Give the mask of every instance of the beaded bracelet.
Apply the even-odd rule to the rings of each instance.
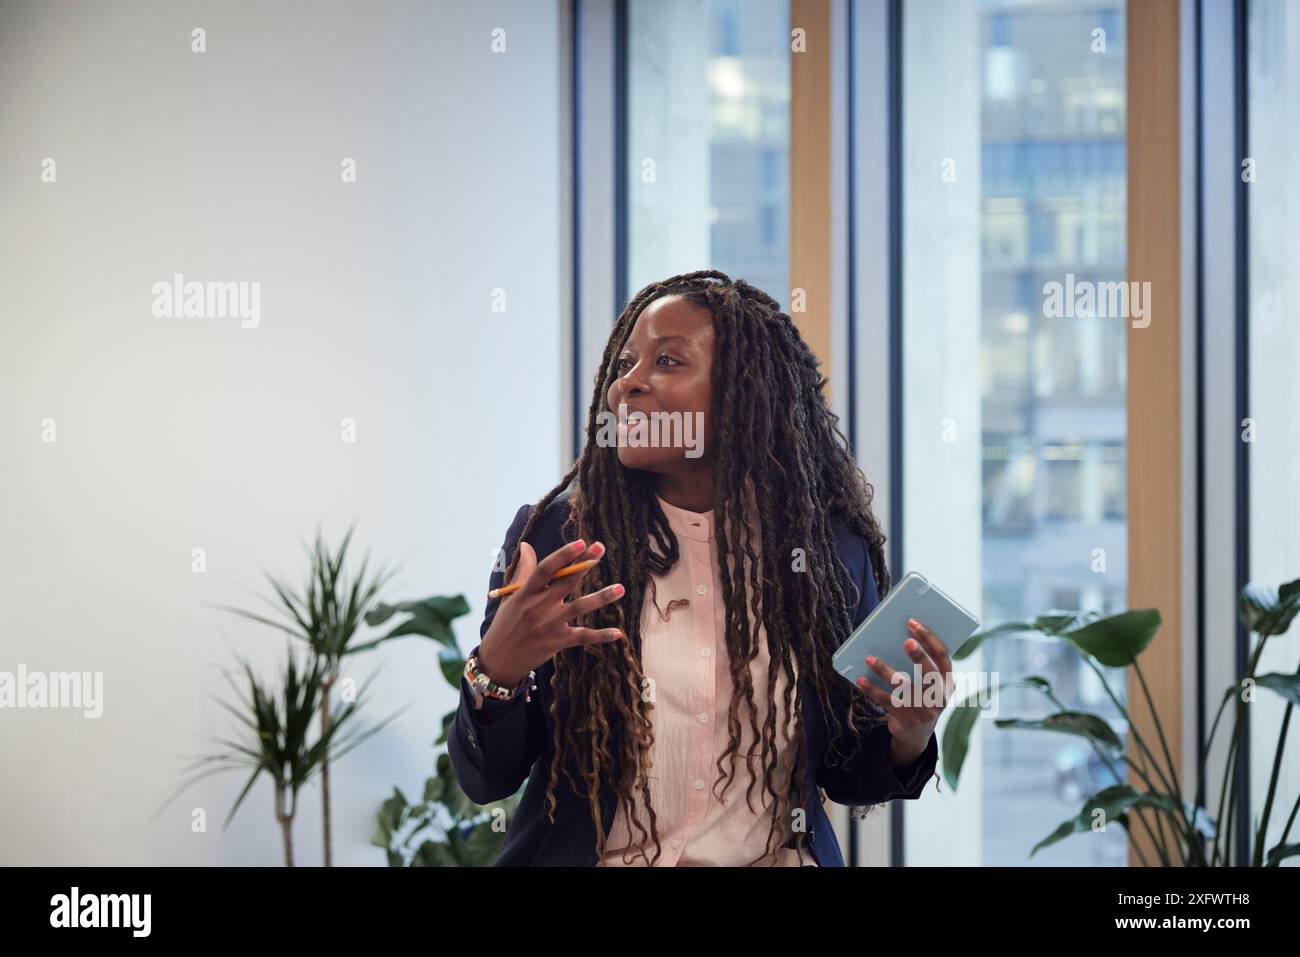
[[[480,669],[477,654],[471,654],[466,660],[464,676],[474,691],[482,697],[491,697],[501,701],[511,700],[523,692],[525,701],[530,703],[532,691],[536,690],[534,671],[530,671],[524,679],[512,688],[506,688],[494,682]]]

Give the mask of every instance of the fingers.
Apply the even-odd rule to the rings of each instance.
[[[881,709],[888,710],[895,706],[890,694],[881,689],[864,676],[859,676],[855,682],[860,691],[874,704]]]
[[[900,687],[906,684],[908,679],[882,659],[869,656],[865,661],[869,668],[882,678],[895,693],[888,692],[880,688],[864,676],[857,679],[858,686],[863,689],[871,701],[881,707],[889,709],[898,707],[895,700],[895,695]],[[905,689],[900,696],[903,701],[908,701],[907,691]],[[896,680],[895,675],[899,676]]]
[[[525,541],[521,541],[519,545],[519,559],[516,565],[515,572],[509,584],[513,584],[517,581],[525,580],[531,575],[537,564],[535,552],[531,545]]]
[[[616,628],[606,629],[596,629],[584,627],[570,629],[567,635],[565,644],[561,645],[561,648],[584,646],[594,646],[606,644],[621,640],[624,636],[621,630]]]
[[[908,620],[908,629],[911,636],[903,642],[904,652],[921,668],[919,687],[929,689],[931,684],[930,674],[937,676],[943,693],[936,706],[941,710],[952,690],[951,660],[945,647],[935,634],[913,618]],[[867,666],[893,689],[892,693],[882,689],[865,677],[858,678],[856,684],[872,702],[883,709],[891,709],[901,714],[908,708],[931,709],[933,705],[928,698],[920,698],[916,696],[907,677],[882,660],[870,656],[866,660]]]
[[[903,642],[904,651],[912,661],[920,665],[922,678],[931,673],[940,674],[934,662],[916,637],[916,631],[912,629],[912,636]]]
[[[587,568],[579,572],[557,579],[550,584],[547,591],[553,591],[567,598],[576,598],[580,590],[582,581],[593,568]],[[606,553],[602,542],[594,542],[574,561],[598,560]]]
[[[568,624],[576,626],[575,614],[571,609],[573,602],[578,599],[585,578],[594,566],[562,577],[553,579],[544,591],[542,600],[551,602],[554,608],[562,608]],[[576,562],[599,561],[605,554],[603,543],[594,542],[577,558]]]
[[[869,656],[866,660],[867,665],[892,688],[896,688],[906,681],[906,676],[899,672],[882,659]],[[900,675],[899,679],[895,679],[894,675]]]
[[[569,543],[555,550],[537,565],[521,590],[530,593],[538,593],[547,587],[554,576],[560,569],[578,560],[578,556],[586,552],[586,544],[581,540]]]
[[[946,648],[939,637],[915,619],[909,619],[909,630],[913,637],[905,643],[905,648],[914,661],[921,661],[923,673],[927,675],[933,673],[937,676],[939,684],[943,691],[942,700],[945,704],[955,691],[955,679],[952,673],[952,662]],[[910,642],[922,646],[914,651],[906,647]]]
[[[620,599],[626,591],[621,583],[616,583],[593,593],[564,604],[562,614],[566,621],[572,621],[614,602]]]
[[[909,619],[909,628],[913,637],[919,641],[925,648],[938,670],[945,675],[952,671],[952,663],[946,647],[935,634],[915,619]]]

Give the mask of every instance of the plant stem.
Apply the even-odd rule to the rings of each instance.
[[[1234,814],[1238,793],[1240,789],[1234,786],[1229,792],[1227,812],[1227,821],[1235,821]],[[1224,862],[1226,866],[1231,866],[1233,841],[1235,836],[1235,828],[1230,828],[1228,832],[1226,843],[1225,842]],[[1240,755],[1240,747],[1237,754]]]
[[[1129,842],[1137,855],[1143,867],[1149,867],[1151,866],[1146,857],[1133,832],[1130,829],[1128,832]],[[1147,825],[1148,834],[1150,834],[1150,827]],[[1147,823],[1143,820],[1144,825]]]
[[[294,867],[294,860],[292,838],[292,825],[293,813],[285,811],[285,789],[283,785],[277,784],[275,793],[276,799],[276,816],[281,826],[283,847],[285,858],[286,867]]]
[[[1140,777],[1151,795],[1157,795],[1163,792],[1151,780],[1147,773],[1146,759],[1141,750],[1135,749],[1136,761],[1129,758],[1126,754],[1122,755],[1122,760]],[[1162,851],[1162,866],[1172,866],[1172,861],[1169,856],[1166,841],[1164,814],[1161,810],[1155,814],[1159,845],[1158,849]],[[1154,844],[1158,839],[1152,834],[1148,825],[1147,830]],[[1139,813],[1136,818],[1146,824],[1146,817]],[[1129,728],[1133,727],[1130,721]]]
[[[323,854],[323,865],[328,868],[332,866],[331,818],[329,763],[329,747],[322,750],[321,765],[322,800]],[[335,663],[328,672],[322,684],[322,693],[320,709],[321,741],[328,741],[330,726],[330,693],[337,676],[337,664]]]
[[[1211,727],[1209,735],[1199,756],[1199,766],[1203,767],[1207,763],[1220,720],[1226,708],[1228,702],[1233,696],[1233,689],[1231,688],[1223,696]],[[1207,815],[1209,803],[1202,789],[1203,785],[1198,781],[1196,804],[1198,808],[1205,808]],[[1216,832],[1215,839],[1211,846],[1211,856],[1207,866],[1215,866],[1217,851],[1217,843],[1219,822],[1215,820]]]
[[[1224,843],[1230,844],[1231,823],[1226,821],[1223,815],[1228,794],[1229,781],[1233,779],[1238,745],[1240,740],[1242,726],[1244,722],[1242,713],[1243,707],[1239,697],[1236,708],[1233,736],[1230,740],[1228,754],[1227,754],[1216,819],[1218,823],[1214,848],[1214,859],[1227,864],[1226,853],[1221,856],[1219,844],[1225,832],[1229,834],[1229,840]]]
[[[1300,794],[1298,794],[1295,804],[1293,806],[1279,841],[1279,845],[1284,845],[1289,835],[1290,830],[1300,810]]]
[[[1255,836],[1255,847],[1253,857],[1253,866],[1262,866],[1266,832],[1275,796],[1283,753],[1294,704],[1289,702],[1286,707],[1278,741],[1268,790],[1262,817]]]
[[[1111,755],[1095,740],[1088,738],[1088,742],[1100,759],[1106,762],[1108,768],[1118,781],[1122,776]],[[1167,850],[1163,845],[1163,841],[1157,839],[1146,818],[1139,814],[1137,818],[1144,828],[1153,845],[1161,854],[1162,863],[1168,864]],[[1128,837],[1144,866],[1150,866],[1145,857],[1132,831],[1128,829]],[[1059,710],[1069,710],[1051,691],[1044,691],[1044,693]],[[1150,790],[1155,790],[1150,781],[1142,770],[1133,765],[1134,770],[1143,779]],[[1126,756],[1121,755],[1121,761],[1131,765]]]
[[[1202,762],[1205,762],[1208,758],[1217,729],[1219,722],[1228,702],[1233,696],[1231,692],[1224,695],[1217,712],[1208,737],[1200,756]]]
[[[1167,745],[1159,715],[1156,711],[1153,700],[1136,656],[1132,663],[1158,735],[1159,742],[1169,771],[1171,787],[1176,804],[1176,809],[1185,826],[1185,839],[1188,851],[1198,844],[1198,833],[1187,816],[1176,767]],[[1187,853],[1180,848],[1185,865],[1188,858]],[[1153,755],[1152,761],[1155,766],[1156,761]]]
[[[1156,849],[1160,854],[1162,866],[1172,866],[1173,862],[1169,852],[1164,823],[1164,813],[1159,807],[1151,810],[1155,817],[1158,835],[1153,832],[1145,816],[1140,813],[1142,808],[1135,808],[1137,819],[1143,826]],[[1138,774],[1147,788],[1150,794],[1160,794],[1159,790],[1145,773],[1124,755],[1123,761]]]
[[[1233,779],[1236,756],[1245,722],[1244,703],[1241,694],[1242,683],[1253,678],[1269,633],[1261,630],[1259,642],[1251,655],[1246,674],[1239,679],[1234,690],[1236,699],[1234,735],[1230,742],[1218,807],[1217,828],[1214,850],[1215,860],[1219,859],[1219,839],[1225,830],[1225,819],[1227,835],[1222,859],[1226,865],[1230,859],[1233,827],[1230,818],[1237,788],[1233,786],[1228,806],[1229,820],[1223,817],[1225,793],[1228,789],[1228,782]]]
[[[1144,753],[1150,761],[1153,769],[1160,778],[1162,787],[1168,792],[1174,790],[1165,778],[1153,753],[1149,749],[1124,705],[1120,702],[1103,675],[1097,662],[1088,655],[1083,655],[1083,660],[1094,671],[1107,695],[1128,723],[1128,732],[1133,742],[1137,745],[1139,758]],[[1163,835],[1163,814],[1157,813],[1157,822]]]

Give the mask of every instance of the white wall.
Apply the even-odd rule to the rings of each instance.
[[[390,597],[465,592],[474,611],[458,625],[463,650],[476,642],[490,558],[518,504],[538,498],[560,476],[560,18],[555,2],[10,4],[0,8],[0,447],[4,451],[0,523],[0,669],[103,671],[104,713],[96,720],[63,710],[0,710],[0,864],[279,864],[281,856],[269,785],[256,788],[224,836],[219,828],[243,777],[212,778],[151,823],[148,817],[179,780],[183,756],[212,750],[209,738],[235,730],[212,698],[235,648],[255,656],[269,677],[285,646],[275,633],[206,607],[211,601],[253,606],[264,568],[302,578],[305,542],[319,521],[332,541],[356,518],[358,541],[403,567]],[[369,712],[373,719],[410,703],[399,720],[334,769],[335,862],[382,865],[382,852],[367,845],[376,808],[396,784],[417,796],[434,754],[431,744],[456,696],[437,673],[433,645],[412,638],[356,662],[358,677],[384,663]],[[237,318],[155,319],[151,285],[179,271],[189,279],[261,282],[261,325],[242,329]],[[320,863],[319,789],[304,791],[296,833],[300,864]],[[208,833],[190,833],[191,808],[207,809]],[[341,183],[342,158],[357,159],[358,182]],[[206,28],[207,53],[191,53],[192,28]],[[341,419],[356,419],[357,442],[342,442]],[[494,27],[506,29],[506,53],[490,50]],[[206,549],[206,573],[191,571],[192,549]],[[506,313],[491,311],[493,288],[506,289]],[[57,182],[41,182],[44,158],[56,160]],[[41,441],[44,419],[54,419],[55,442]]]

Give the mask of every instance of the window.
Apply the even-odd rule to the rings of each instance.
[[[1300,453],[1300,385],[1294,372],[1300,367],[1300,330],[1295,321],[1295,303],[1300,300],[1300,208],[1294,182],[1295,157],[1300,146],[1300,6],[1289,0],[1251,0],[1248,11],[1248,159],[1254,163],[1254,181],[1248,183],[1249,416],[1255,433],[1249,445],[1249,580],[1277,585],[1300,576]],[[1277,695],[1261,693],[1248,711],[1251,730],[1249,759],[1252,830],[1263,811],[1286,703]],[[1278,842],[1300,787],[1300,738],[1293,727],[1287,740],[1265,843],[1270,848]],[[1257,673],[1295,672],[1296,624],[1285,637],[1271,639],[1260,657]],[[1294,824],[1287,841],[1298,839]]]
[[[1082,517],[1083,450],[1079,446],[1049,445],[1043,448],[1047,496],[1046,517],[1053,521],[1079,521]]]
[[[1126,514],[1126,463],[1123,444],[1108,441],[1101,446],[1100,473],[1102,500],[1102,518],[1109,521],[1113,520],[1124,521]]]
[[[1020,435],[995,436],[987,435],[982,449],[984,485],[983,520],[987,534],[1027,535],[1032,531],[1033,515],[1033,491],[1035,472],[1035,462],[1030,448]]]
[[[919,569],[981,614],[986,627],[1057,609],[1115,611],[1123,607],[1126,579],[1124,497],[1125,320],[1088,313],[1055,318],[1045,308],[1045,284],[1121,281],[1125,267],[1124,0],[927,0],[902,3],[902,153],[903,550],[905,567]],[[1060,735],[998,729],[988,720],[976,739],[957,794],[905,808],[905,851],[908,864],[1025,865],[1125,865],[1128,853],[1123,830],[1068,839],[1029,857],[1032,846],[1080,810],[1083,798],[1104,786],[1087,748]],[[1044,642],[992,642],[968,668],[1010,676],[1047,676],[1066,706],[1092,709],[1126,732],[1093,674],[1067,650]],[[999,716],[1040,717],[1055,709],[1040,695],[1013,691],[1001,702]],[[1123,701],[1124,681],[1119,673],[1107,676]],[[983,508],[969,505],[978,487]]]
[[[789,0],[630,0],[628,7],[628,265],[629,295],[650,282],[697,269],[716,268],[760,287],[788,309]]]

